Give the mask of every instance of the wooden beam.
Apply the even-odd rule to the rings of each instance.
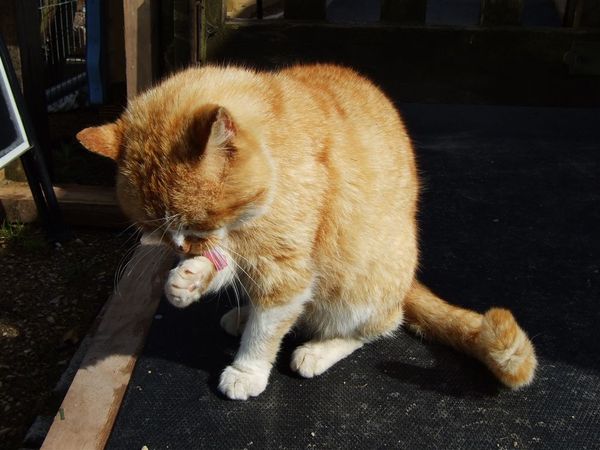
[[[197,2],[195,14],[198,18],[197,33],[199,45],[199,59],[195,61],[202,64],[206,63],[219,48],[222,44],[223,35],[223,31],[226,15],[226,7],[225,0],[202,0]]]
[[[484,26],[513,25],[518,25],[521,23],[521,19],[523,8],[523,0],[482,0],[481,7],[481,11],[480,24]]]
[[[123,6],[124,10],[124,31],[126,66],[127,92],[128,99],[152,86],[158,74],[159,51],[158,32],[158,16],[157,9],[159,5],[156,0],[124,0]]]
[[[166,247],[152,246],[142,246],[135,252],[132,262],[113,295],[109,300],[103,317],[91,340],[90,347],[65,397],[42,446],[44,450],[66,449],[95,450],[104,449],[119,409],[138,355],[142,348],[155,311],[162,294],[165,277],[174,260],[172,254]]]
[[[189,0],[173,0],[173,41],[171,50],[173,54],[173,68],[178,69],[188,66],[191,60],[191,53],[193,22],[192,14],[193,6]]]
[[[65,222],[70,225],[115,228],[125,228],[130,223],[118,206],[114,188],[98,186],[62,185],[53,187]],[[0,207],[3,214],[2,218],[11,222],[30,223],[38,220],[38,212],[30,190],[27,183],[15,182],[0,185]]]
[[[427,0],[382,0],[381,7],[381,21],[386,22],[404,24],[425,24],[426,18]]]
[[[284,18],[291,20],[326,20],[326,0],[284,0]]]

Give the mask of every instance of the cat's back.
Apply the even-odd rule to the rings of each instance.
[[[394,125],[399,125],[398,114],[390,101],[378,87],[368,79],[350,68],[329,64],[295,65],[279,72],[279,77],[292,82],[287,84],[288,94],[292,97],[308,99],[316,102],[319,110],[324,111],[329,115],[351,122],[370,122],[379,117],[385,122],[394,122]]]
[[[377,87],[368,79],[352,69],[347,67],[330,64],[321,64],[297,65],[279,71],[278,74],[287,78],[293,79],[299,82],[309,91],[320,90],[324,93],[341,96],[345,93],[354,91],[355,94],[362,95],[370,95],[378,98],[385,97]]]
[[[298,147],[306,154],[311,152],[310,147],[316,147],[328,153],[327,160],[337,167],[337,172],[348,176],[361,178],[375,188],[380,190],[397,189],[399,182],[405,186],[412,185],[416,191],[416,171],[412,146],[399,113],[389,99],[373,82],[349,68],[329,64],[296,65],[274,74],[283,89],[286,108],[281,108],[283,112],[275,115],[273,128],[287,130],[280,147],[288,147],[288,152],[295,152]]]
[[[297,109],[291,108],[291,115],[303,116],[322,133],[340,133],[340,137],[348,138],[352,136],[360,142],[360,147],[379,148],[395,147],[395,152],[412,153],[412,149],[405,127],[397,110],[384,93],[371,81],[350,68],[329,64],[296,65],[281,71],[276,75],[283,80],[288,101],[301,107]],[[294,117],[294,119],[305,125],[302,118]]]

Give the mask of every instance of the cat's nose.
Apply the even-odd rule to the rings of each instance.
[[[189,252],[191,248],[191,244],[186,241],[183,242],[177,245],[177,248],[180,252],[187,253]]]

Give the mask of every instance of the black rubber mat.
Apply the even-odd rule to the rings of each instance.
[[[600,282],[600,110],[404,105],[403,110],[417,147],[424,188],[421,205],[422,267],[420,279],[452,302],[482,311],[494,305],[509,307],[533,339],[541,361],[535,384],[515,393],[502,388],[480,364],[442,346],[425,343],[400,331],[396,337],[366,346],[316,379],[302,380],[288,369],[291,350],[303,338],[294,334],[288,336],[267,390],[259,397],[245,402],[227,401],[216,390],[219,373],[232,359],[238,343],[218,328],[218,318],[231,305],[226,294],[179,311],[162,302],[143,353],[140,357],[109,442],[109,449],[136,449],[249,448],[410,448],[539,448],[562,449],[600,448]]]

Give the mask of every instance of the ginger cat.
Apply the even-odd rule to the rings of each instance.
[[[514,389],[532,382],[537,363],[533,345],[508,310],[493,308],[483,315],[450,305],[432,293],[415,279],[418,256],[416,211],[419,186],[412,145],[398,113],[386,96],[368,80],[348,69],[330,65],[295,66],[276,72],[262,72],[232,67],[189,68],[132,100],[124,114],[114,123],[82,130],[77,137],[87,149],[118,161],[117,193],[124,212],[152,237],[172,245],[183,257],[178,266],[171,271],[164,292],[174,306],[183,307],[235,281],[248,293],[250,304],[225,314],[220,322],[227,333],[242,334],[240,348],[233,362],[221,375],[219,389],[230,399],[246,399],[260,394],[265,388],[283,336],[296,324],[309,331],[312,339],[294,351],[290,367],[306,378],[319,375],[366,343],[393,334],[404,321],[412,330],[460,349],[481,360],[502,383]]]

